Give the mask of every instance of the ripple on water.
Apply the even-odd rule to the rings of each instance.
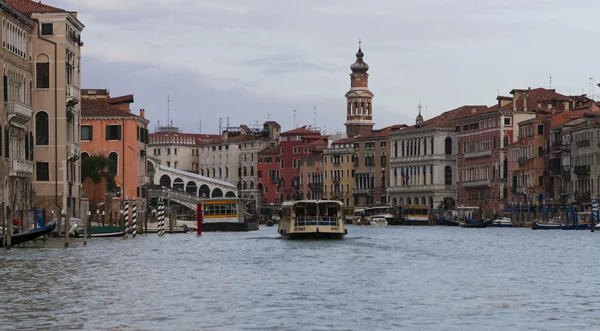
[[[589,255],[598,239],[594,234],[582,231],[534,231],[522,229],[466,229],[447,227],[416,227],[374,228],[349,226],[349,235],[342,241],[296,241],[280,240],[275,227],[263,227],[255,233],[205,233],[201,238],[194,235],[139,235],[135,239],[109,238],[91,238],[85,248],[79,241],[73,241],[69,249],[62,248],[62,241],[39,242],[27,247],[0,252],[1,320],[3,330],[304,330],[575,330],[599,330],[600,322],[595,319],[600,304],[593,287],[597,274],[596,262]]]

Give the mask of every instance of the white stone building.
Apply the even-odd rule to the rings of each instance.
[[[390,169],[389,184],[387,189],[388,201],[391,206],[412,205],[426,205],[432,208],[437,208],[445,201],[444,207],[451,208],[456,202],[456,178],[457,168],[456,164],[457,146],[456,130],[453,120],[463,112],[465,107],[458,108],[444,113],[424,122],[419,107],[419,114],[415,125],[390,134],[388,138],[390,148],[389,165]]]

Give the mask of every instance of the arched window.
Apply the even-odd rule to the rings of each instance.
[[[108,156],[108,162],[109,160],[108,168],[109,172],[116,176],[117,176],[118,170],[118,154],[115,152],[110,152]]]
[[[250,176],[254,176],[254,168],[252,165],[250,168]]]
[[[48,56],[44,54],[39,54],[36,59],[36,88],[41,89],[45,89],[50,88],[50,65]]]
[[[452,169],[450,166],[446,166],[444,170],[445,185],[452,185]]]
[[[503,148],[505,148],[509,145],[510,141],[509,143],[509,138],[506,134],[503,139]]]
[[[445,154],[448,155],[452,154],[452,139],[449,137],[448,136],[445,140]]]
[[[244,177],[247,176],[247,168],[245,167],[243,167],[243,175]]]
[[[49,145],[49,118],[47,112],[41,111],[36,114],[35,118],[36,140],[36,145]]]

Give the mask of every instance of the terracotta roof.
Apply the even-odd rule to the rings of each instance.
[[[587,112],[585,111],[578,110],[576,111],[562,111],[554,113],[551,120],[550,127],[551,129],[562,125],[570,121],[583,117]]]
[[[336,141],[332,142],[332,144],[345,144],[352,143],[354,142],[354,138],[344,138]]]
[[[22,13],[28,14],[33,13],[56,12],[67,12],[63,9],[62,9],[44,4],[40,1],[39,2],[28,0],[5,0],[9,5],[17,10]]]
[[[134,102],[134,98],[132,94],[128,94],[130,95],[126,95],[113,98],[109,98],[108,101],[111,104],[129,103],[133,103]]]
[[[265,123],[265,124],[269,124],[273,125],[280,126],[276,121],[268,121],[266,122]]]
[[[484,113],[491,112],[490,108],[484,105],[465,105],[458,108],[451,110],[445,112],[437,116],[432,118],[425,121],[419,125],[414,125],[409,127],[403,130],[411,131],[426,128],[454,128],[455,126],[454,121],[460,118],[467,117],[471,115],[478,115]]]
[[[108,96],[109,94],[109,90],[107,89],[81,89],[81,95],[104,95]]]
[[[127,111],[119,109],[108,102],[108,99],[81,99],[81,113],[83,118],[88,117],[117,117],[136,118],[140,116],[138,116]]]
[[[281,152],[281,147],[278,145],[273,147],[267,148],[266,148],[258,152],[258,154],[280,154]]]
[[[306,128],[306,126],[305,126],[284,132],[281,133],[281,135],[303,134],[307,134],[320,135],[320,133],[316,131],[311,130]]]
[[[248,126],[244,124],[244,125],[239,126],[242,127],[240,128],[247,132],[250,132],[251,131],[249,127]]]

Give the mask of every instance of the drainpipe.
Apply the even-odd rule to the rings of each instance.
[[[125,183],[126,179],[125,174],[125,121],[126,120],[122,119],[122,134],[121,132],[122,138],[122,158],[121,156],[123,166],[122,169],[123,169],[122,174],[123,175],[122,188],[123,195],[125,195]]]
[[[54,123],[55,121],[54,129],[54,133],[55,143],[54,141],[55,155],[55,205],[58,209],[58,215],[60,215],[62,208],[58,201],[58,123],[57,119],[58,117],[58,92],[57,88],[58,84],[57,73],[57,43],[51,40],[45,38],[41,36],[40,29],[41,24],[39,20],[35,20],[38,26],[38,38],[54,45],[54,76],[55,106],[54,104],[55,109],[54,116],[55,114]]]

